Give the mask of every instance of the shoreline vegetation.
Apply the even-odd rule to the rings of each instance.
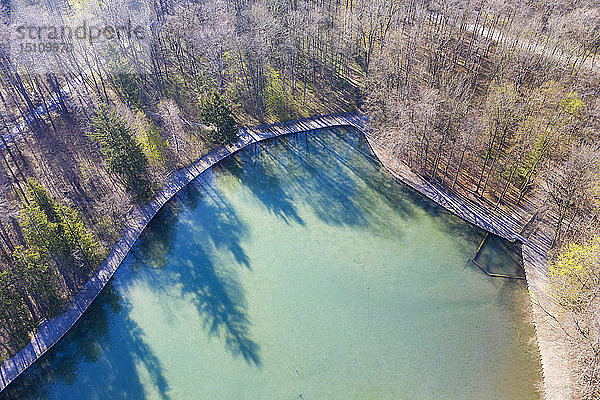
[[[397,162],[439,191],[462,198],[496,217],[532,244],[523,252],[527,274],[536,274],[536,287],[530,287],[536,323],[549,329],[537,335],[543,342],[564,344],[563,349],[546,351],[544,388],[547,399],[586,399],[600,396],[600,250],[597,244],[600,218],[600,73],[600,5],[592,0],[559,1],[485,0],[476,4],[466,0],[448,0],[319,2],[262,0],[173,1],[147,4],[153,31],[150,50],[135,43],[118,51],[107,51],[103,60],[60,58],[61,73],[35,71],[10,58],[10,25],[16,13],[9,0],[0,3],[0,67],[0,359],[7,358],[25,344],[36,327],[70,305],[120,237],[139,206],[152,198],[171,176],[222,145],[235,142],[236,127],[282,122],[315,115],[360,111],[371,116],[371,138],[385,153],[386,162]],[[82,10],[54,1],[52,17],[59,21]],[[117,1],[103,2],[103,19],[116,18],[123,11]]]
[[[31,341],[18,351],[9,360],[4,360],[0,368],[0,391],[4,389],[29,366],[64,336],[83,314],[108,282],[147,225],[166,203],[200,174],[236,152],[252,144],[283,135],[338,126],[351,126],[362,132],[366,125],[366,118],[360,115],[339,115],[313,118],[299,121],[297,123],[276,125],[270,127],[241,129],[239,140],[229,145],[221,146],[199,159],[189,167],[179,170],[172,174],[158,193],[150,202],[134,210],[130,215],[130,221],[126,227],[122,236],[106,259],[76,295],[70,304],[59,313],[58,308],[56,317],[44,321],[31,336]],[[44,190],[37,183],[31,182],[32,190]]]

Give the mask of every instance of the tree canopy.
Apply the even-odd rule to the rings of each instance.
[[[151,183],[148,177],[148,160],[143,151],[142,147],[134,140],[134,136],[131,130],[123,119],[107,106],[98,107],[92,120],[92,128],[89,135],[99,143],[105,156],[109,170],[122,178],[128,190],[132,192],[137,200],[141,202],[148,199],[151,193]]]
[[[202,108],[202,116],[203,120],[215,128],[213,139],[217,144],[229,144],[237,141],[237,131],[236,124],[230,109],[222,97],[217,92],[213,92],[208,98]]]

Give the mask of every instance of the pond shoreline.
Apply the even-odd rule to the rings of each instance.
[[[221,146],[202,157],[190,166],[173,173],[157,195],[148,203],[140,207],[136,207],[127,217],[128,222],[119,241],[115,245],[107,258],[76,296],[74,301],[68,305],[66,311],[60,315],[42,323],[30,342],[9,359],[4,361],[0,367],[0,393],[24,371],[64,336],[75,324],[108,282],[127,255],[145,228],[162,207],[183,188],[205,171],[227,157],[248,146],[275,137],[295,133],[339,126],[351,126],[362,132],[366,130],[367,118],[360,114],[340,114],[302,119],[268,126],[252,128],[239,128],[239,141],[231,145]]]
[[[407,165],[391,156],[387,149],[368,135],[366,136],[372,150],[389,173],[402,182],[410,186],[454,214],[488,232],[495,233],[492,229],[498,226],[504,227],[507,232],[515,232],[513,238],[522,243],[522,255],[533,321],[542,369],[542,398],[548,400],[563,400],[571,397],[569,386],[570,382],[570,369],[568,363],[568,350],[566,344],[556,338],[561,337],[555,332],[559,329],[549,314],[554,312],[555,306],[549,294],[550,290],[548,281],[547,258],[552,243],[553,231],[543,224],[539,224],[533,233],[526,239],[518,233],[523,230],[517,221],[509,216],[498,217],[466,200],[449,193],[445,193],[413,172]],[[510,236],[499,234],[506,239],[511,240]],[[439,194],[437,199],[430,194]],[[487,224],[481,223],[489,220]]]
[[[486,231],[493,233],[510,241],[519,241],[524,243],[523,250],[529,286],[528,264],[536,264],[536,270],[543,270],[537,266],[545,262],[544,247],[527,247],[527,240],[520,235],[516,226],[511,220],[491,216],[485,211],[473,206],[458,198],[444,193],[415,174],[402,164],[394,163],[374,142],[369,133],[367,115],[355,113],[315,117],[255,128],[240,128],[239,139],[236,143],[218,148],[205,155],[189,167],[174,172],[154,199],[145,205],[134,209],[128,216],[128,222],[119,241],[115,245],[107,258],[82,289],[64,313],[42,324],[30,342],[15,355],[0,365],[0,392],[65,335],[84,313],[111,278],[148,224],[162,207],[183,188],[205,171],[229,156],[250,145],[279,136],[296,133],[343,126],[349,126],[357,129],[364,134],[369,145],[384,167],[399,180],[408,185],[454,214]],[[542,346],[538,335],[538,342],[542,356],[542,366],[545,357],[542,353]],[[534,310],[535,327],[538,333],[537,317]],[[544,373],[544,382],[548,379]],[[530,289],[533,301],[533,293]]]

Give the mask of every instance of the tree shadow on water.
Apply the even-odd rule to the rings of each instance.
[[[143,332],[129,316],[129,312],[123,300],[110,281],[84,315],[68,333],[60,341],[10,385],[0,396],[4,400],[72,398],[91,399],[146,399],[146,392],[138,372],[140,364],[146,369],[156,390],[163,399],[169,399],[169,386],[162,372],[161,364],[145,340]]]
[[[227,199],[215,185],[208,185],[195,182],[193,187],[186,199],[186,205],[195,210],[195,217],[196,219],[191,227],[192,231],[198,235],[202,244],[211,243],[218,252],[230,252],[234,257],[236,262],[250,269],[249,260],[242,247],[243,238],[247,237],[249,232],[248,227],[240,220],[235,211]],[[198,206],[200,203],[202,207]]]
[[[193,260],[185,263],[187,267],[182,268],[179,273],[179,279],[182,284],[182,293],[187,297],[191,297],[203,321],[203,327],[211,337],[219,337],[224,339],[226,348],[234,357],[242,356],[247,363],[260,367],[261,361],[259,354],[260,346],[249,337],[250,323],[247,311],[247,305],[243,289],[234,270],[227,267],[218,267],[212,264],[208,256],[200,248],[189,254]]]
[[[381,172],[379,165],[359,132],[340,128],[294,134],[269,140],[238,153],[231,159],[222,164],[222,168],[233,175],[240,183],[249,188],[259,202],[289,223],[290,219],[299,222],[298,209],[300,202],[307,205],[318,219],[330,225],[364,228],[383,235],[399,234],[401,230],[377,205],[382,203],[407,220],[414,216],[413,197],[408,196],[404,186],[397,183]]]
[[[194,188],[185,198],[185,204],[194,210],[194,220],[187,220],[182,233],[189,239],[173,252],[180,258],[172,263],[179,267],[176,272],[184,296],[191,296],[206,329],[209,335],[223,338],[227,349],[236,357],[241,355],[248,363],[260,367],[259,345],[250,338],[250,322],[247,311],[247,303],[243,287],[240,283],[236,263],[249,269],[251,265],[240,243],[248,236],[249,230],[236,214],[230,203],[216,186],[196,183]],[[225,261],[222,255],[228,251],[236,262]]]
[[[167,294],[184,299],[194,305],[202,322],[202,328],[209,337],[222,339],[227,350],[235,357],[241,356],[249,364],[261,367],[260,346],[250,338],[250,323],[244,290],[239,281],[238,267],[250,268],[249,260],[240,243],[248,234],[248,229],[237,216],[232,207],[218,189],[206,182],[197,181],[191,190],[183,192],[160,216],[156,223],[138,243],[135,260],[136,279],[142,279],[150,285],[156,293]],[[153,252],[150,257],[146,251],[151,248]],[[161,265],[162,270],[156,271],[156,265]],[[170,313],[177,313],[177,310],[166,310]],[[227,262],[228,254],[233,260]],[[164,262],[153,263],[158,259]]]
[[[298,214],[292,198],[284,190],[280,177],[273,173],[265,162],[265,154],[261,149],[260,145],[254,145],[244,151],[239,153],[230,159],[225,161],[217,170],[223,169],[228,172],[233,176],[241,183],[251,189],[253,194],[269,212],[284,220],[287,224],[296,223],[302,225],[305,223]]]
[[[312,141],[317,148],[328,149],[327,153],[328,161],[323,164],[323,169],[332,164],[338,164],[343,171],[344,179],[348,181],[356,181],[356,202],[365,213],[369,214],[370,219],[379,215],[379,212],[372,207],[375,197],[383,201],[387,206],[407,219],[414,218],[414,205],[417,204],[422,207],[426,204],[426,198],[413,190],[408,186],[389,175],[369,146],[363,134],[355,129],[347,127],[338,127],[327,131],[326,135],[315,135]],[[375,222],[380,222],[375,218]]]

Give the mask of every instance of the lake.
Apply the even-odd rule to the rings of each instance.
[[[539,399],[535,386],[541,379],[539,356],[532,326],[526,323],[530,308],[524,282],[488,277],[470,262],[485,234],[385,174],[360,133],[347,127],[284,136],[248,147],[204,173],[160,211],[108,285],[73,329],[0,395],[4,399],[304,399]],[[486,242],[478,261],[498,273],[520,273],[519,248],[493,236]]]

